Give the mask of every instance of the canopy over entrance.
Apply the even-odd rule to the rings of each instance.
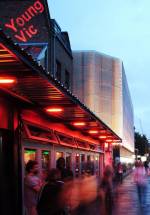
[[[12,40],[5,35],[1,29],[0,32],[0,90],[20,99],[31,105],[48,116],[46,117],[52,119],[56,122],[60,122],[63,123],[71,128],[71,129],[78,130],[85,135],[88,135],[93,138],[101,141],[110,142],[121,142],[121,138],[115,133],[101,120],[90,110],[74,95],[64,86],[52,76],[46,73],[45,69],[36,62],[33,58],[17,45],[12,42]]]

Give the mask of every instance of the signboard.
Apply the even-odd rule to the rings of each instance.
[[[3,0],[5,1],[0,1],[0,26],[4,31],[5,33],[11,37],[14,41],[15,42],[19,43],[40,42],[47,42],[49,37],[48,36],[48,29],[46,11],[47,9],[44,0],[33,0],[27,1],[29,0],[21,1],[7,1]]]

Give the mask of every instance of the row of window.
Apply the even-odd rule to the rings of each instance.
[[[64,158],[66,162],[66,168],[71,169],[76,177],[77,177],[81,174],[83,174],[86,172],[93,175],[94,174],[99,175],[100,168],[99,165],[99,154],[87,154],[86,152],[82,153],[79,153],[81,152],[75,154],[75,159],[73,163],[73,157],[72,159],[73,154],[69,152],[66,152],[59,150],[54,153],[56,153],[54,157],[55,157],[55,165],[58,158],[63,157],[65,157]],[[52,154],[51,150],[46,150],[38,148],[24,148],[24,164],[25,164],[30,160],[37,160],[39,164],[40,170],[41,174],[43,170],[49,170],[51,167],[51,158]],[[39,155],[40,152],[40,157]]]
[[[98,146],[93,143],[77,138],[73,137],[74,136],[67,135],[61,132],[50,130],[52,129],[43,128],[33,124],[28,123],[30,122],[24,121],[24,130],[25,128],[23,135],[24,139],[31,139],[36,141],[40,141],[48,143],[50,142],[59,145],[57,144],[68,146],[75,148],[82,149],[90,151],[94,151],[99,152],[101,151],[101,146]]]

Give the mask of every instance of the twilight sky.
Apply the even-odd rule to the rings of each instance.
[[[63,31],[68,31],[70,37],[71,45],[73,50],[95,50],[119,58],[123,61],[126,73],[134,109],[135,123],[136,130],[147,135],[150,139],[150,123],[149,119],[150,115],[150,98],[149,94],[150,90],[150,17],[150,0],[77,0],[48,0],[50,9],[51,17],[57,21]]]

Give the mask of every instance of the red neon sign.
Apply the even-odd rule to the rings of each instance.
[[[36,0],[33,4],[28,7],[22,14],[17,17],[12,17],[8,23],[5,23],[5,27],[11,31],[14,35],[15,38],[20,42],[26,42],[34,36],[38,34],[38,28],[32,23],[32,19],[40,14],[42,14],[44,11],[44,6],[41,2],[40,0]],[[40,23],[37,24],[40,25]]]

